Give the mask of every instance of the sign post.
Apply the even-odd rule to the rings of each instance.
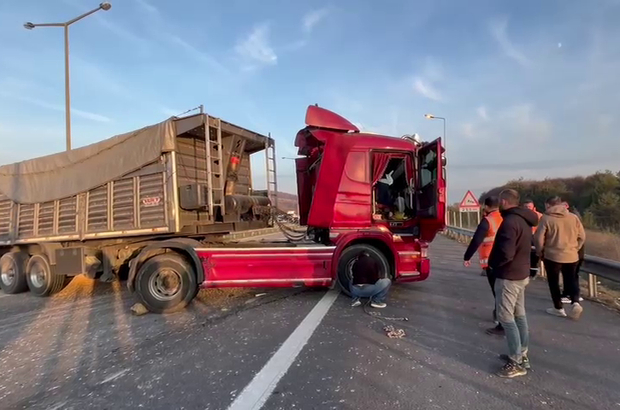
[[[480,221],[480,203],[472,192],[469,189],[459,205],[459,219],[461,222],[461,228],[462,226],[462,213],[464,212],[468,213],[473,212],[477,215],[476,221],[477,225]],[[469,222],[469,213],[466,220]]]

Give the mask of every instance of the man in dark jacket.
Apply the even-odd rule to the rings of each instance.
[[[509,189],[501,192],[499,196],[503,221],[497,233],[489,261],[489,265],[493,270],[497,279],[495,288],[497,316],[505,331],[508,347],[508,355],[499,356],[507,362],[497,374],[501,377],[510,378],[527,374],[529,363],[528,355],[529,333],[525,307],[525,288],[529,282],[530,272],[530,256],[532,240],[532,227],[538,225],[538,217],[536,213],[530,210],[519,207],[520,198],[517,191]]]

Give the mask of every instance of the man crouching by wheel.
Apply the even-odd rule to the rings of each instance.
[[[387,306],[386,301],[388,292],[391,285],[390,279],[386,278],[382,278],[377,280],[380,269],[378,262],[373,259],[367,252],[362,252],[352,266],[352,277],[350,283],[349,290],[353,300],[352,307],[361,306],[361,298],[368,298],[372,308],[384,308]]]

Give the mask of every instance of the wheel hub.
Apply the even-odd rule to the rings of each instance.
[[[150,292],[156,299],[164,301],[174,298],[181,290],[182,279],[179,273],[172,269],[167,268],[160,270],[152,276],[149,281],[149,288]]]
[[[39,263],[35,263],[32,267],[29,273],[30,281],[35,287],[40,288],[45,286],[46,278],[45,272],[43,268]]]
[[[4,268],[1,273],[1,277],[2,281],[5,285],[10,286],[12,285],[15,279],[16,274],[15,269],[15,267],[11,264],[5,272]]]

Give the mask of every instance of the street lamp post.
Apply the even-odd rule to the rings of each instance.
[[[433,116],[435,115],[429,114],[425,114],[425,118],[430,119],[435,119],[442,120],[443,122],[443,143],[444,149],[446,146],[446,119],[443,117]]]
[[[111,4],[107,2],[102,2],[98,7],[73,19],[63,23],[34,23],[28,22],[24,24],[24,28],[31,30],[37,27],[62,27],[64,30],[64,41],[65,63],[65,89],[66,141],[66,150],[71,151],[71,139],[70,88],[69,63],[69,26],[74,23],[100,10],[107,11],[111,9]]]

